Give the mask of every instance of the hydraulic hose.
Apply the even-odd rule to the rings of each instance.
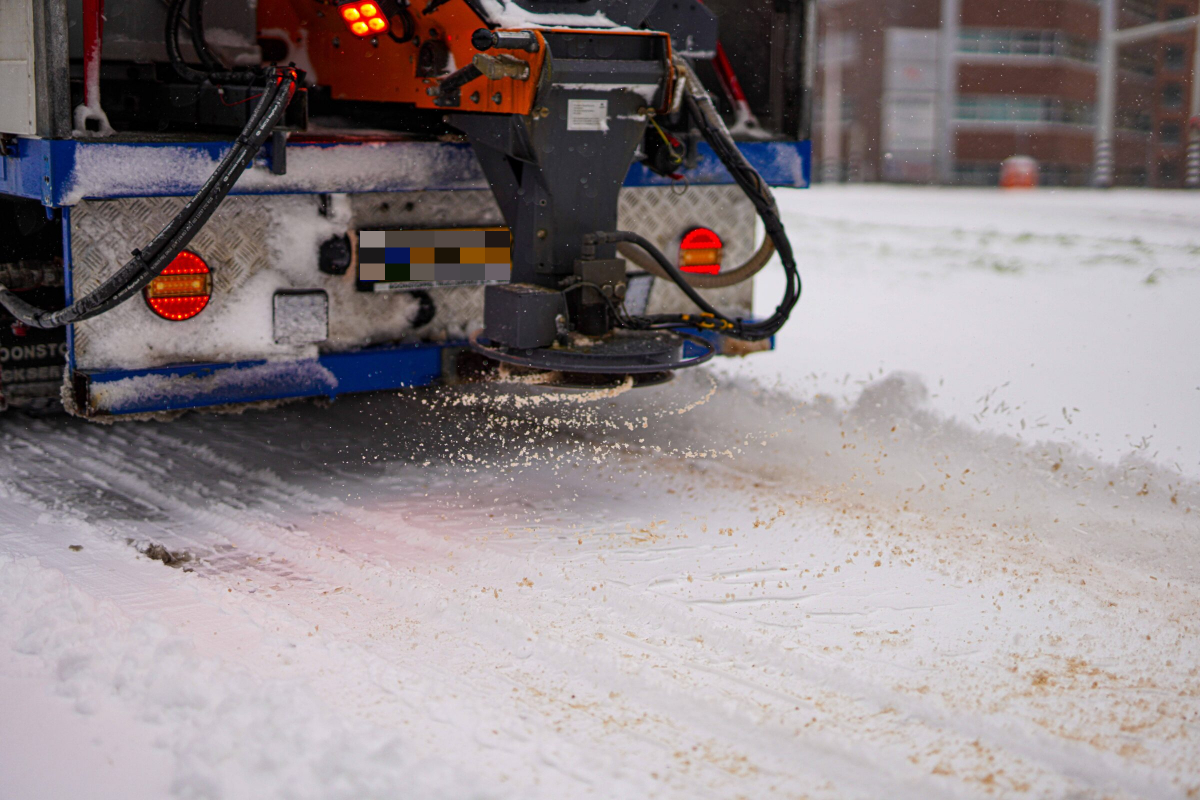
[[[584,237],[585,246],[608,243],[626,243],[635,245],[646,253],[667,277],[671,279],[708,318],[697,320],[694,315],[663,315],[627,319],[628,323],[640,328],[652,328],[697,326],[718,329],[738,339],[752,341],[770,338],[785,324],[801,295],[802,284],[793,252],[772,193],[767,183],[741,153],[725,125],[711,98],[687,62],[678,56],[674,65],[685,81],[684,103],[690,115],[698,124],[705,139],[756,208],[769,240],[779,254],[786,278],[784,297],[772,315],[761,322],[732,319],[722,314],[703,298],[685,275],[650,242],[639,235],[628,232],[598,232]],[[754,259],[742,268],[755,264]]]
[[[211,50],[205,37],[203,23],[203,6],[204,0],[191,0],[189,8],[189,16],[190,36],[195,50],[201,61],[209,72],[224,71],[225,67]]]
[[[637,233],[625,231],[598,232],[585,238],[585,244],[598,244],[629,243],[636,245],[654,259],[660,270],[682,290],[694,304],[706,313],[719,318],[724,318],[687,280],[678,267],[674,264],[646,238]]]
[[[197,70],[187,65],[183,58],[179,43],[179,36],[181,24],[187,0],[173,0],[168,7],[165,26],[165,43],[169,60],[173,69],[182,79],[191,83],[202,83],[208,79],[210,73],[206,70]]]
[[[775,312],[764,321],[757,323],[736,322],[734,335],[751,340],[769,338],[785,324],[801,295],[802,284],[792,248],[783,225],[772,193],[767,183],[745,158],[729,133],[711,98],[688,63],[683,58],[676,58],[677,66],[686,74],[687,84],[685,103],[692,115],[699,120],[705,139],[755,206],[762,221],[767,235],[773,241],[785,271],[786,283],[784,296]]]
[[[746,262],[731,270],[714,275],[686,273],[685,278],[690,285],[698,289],[707,290],[726,288],[751,279],[767,265],[776,252],[774,244],[770,237],[764,237],[763,242],[758,249]],[[626,243],[620,243],[617,248],[620,255],[648,273],[662,279],[671,279],[669,275],[660,267],[658,261],[639,248]]]
[[[255,69],[226,70],[210,67],[214,63],[220,66],[219,62],[209,49],[202,33],[202,10],[198,10],[200,0],[193,0],[191,14],[192,38],[205,69],[199,71],[185,63],[179,44],[179,39],[183,16],[188,0],[171,0],[167,10],[165,29],[165,44],[169,60],[174,71],[186,82],[200,84],[205,82],[248,85],[258,80],[261,73]]]
[[[268,85],[243,130],[214,172],[197,193],[154,239],[141,250],[133,250],[133,258],[93,291],[61,310],[49,311],[38,308],[18,297],[6,287],[0,285],[0,305],[25,324],[37,328],[57,328],[97,316],[127,300],[156,278],[191,241],[216,210],[284,115],[300,77],[299,71],[293,67],[276,67],[269,74]]]

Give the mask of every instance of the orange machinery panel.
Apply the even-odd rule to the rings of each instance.
[[[433,39],[443,40],[450,52],[448,73],[469,64],[478,52],[470,42],[472,33],[486,25],[464,0],[451,0],[427,15],[414,8],[409,9],[416,24],[416,39],[400,44],[387,35],[359,39],[349,31],[339,15],[336,4],[312,0],[258,0],[259,36],[286,36],[293,61],[310,72],[310,82],[330,87],[333,99],[412,103],[421,108],[526,115],[531,111],[547,49],[543,39],[538,52],[504,51],[531,64],[528,80],[477,78],[462,89],[462,106],[452,109],[437,106],[427,90],[438,85],[438,79],[417,77],[417,62],[420,43]]]

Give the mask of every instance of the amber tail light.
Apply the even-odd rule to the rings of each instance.
[[[142,292],[148,305],[158,316],[171,321],[182,321],[196,316],[206,307],[211,297],[211,273],[208,266],[201,257],[191,251],[182,251],[162,273],[148,284]]]
[[[684,235],[680,243],[678,264],[682,272],[706,274],[719,274],[723,248],[723,242],[717,233],[708,228],[694,228]]]

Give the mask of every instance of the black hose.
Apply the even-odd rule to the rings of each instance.
[[[80,318],[66,321],[71,322],[92,317],[117,305],[135,294],[158,275],[190,241],[211,216],[262,145],[285,109],[293,88],[281,82],[264,94],[234,146],[198,193],[140,254],[135,250],[135,257],[125,267],[96,290],[72,306],[80,306]]]
[[[190,242],[216,210],[283,116],[299,79],[299,71],[292,67],[274,69],[272,85],[268,86],[241,134],[199,191],[158,235],[119,270],[89,294],[58,311],[47,311],[33,306],[15,295],[5,287],[0,286],[0,304],[22,323],[37,328],[54,328],[82,321],[103,313],[130,298],[157,277]]]
[[[190,34],[194,48],[205,68],[210,72],[225,71],[224,66],[211,50],[205,37],[203,23],[203,0],[191,0],[189,8],[189,16]]]
[[[675,264],[674,264],[646,238],[636,233],[624,231],[598,232],[589,237],[585,237],[585,243],[610,244],[625,242],[635,244],[649,254],[688,297],[695,304],[705,312],[717,317],[721,316],[717,310],[687,282],[686,278]]]
[[[199,84],[210,82],[216,84],[234,84],[249,85],[261,79],[262,74],[261,70],[249,68],[234,70],[212,69],[197,70],[186,63],[179,45],[179,38],[183,16],[188,0],[172,0],[168,7],[165,28],[165,44],[169,60],[174,71],[186,82]],[[198,35],[203,42],[202,29],[193,25],[192,32],[193,42]],[[215,62],[215,57],[209,51],[209,55]],[[200,52],[200,58],[204,60],[204,53]],[[207,50],[207,44],[202,45]]]
[[[183,14],[187,0],[173,0],[168,7],[165,26],[165,44],[169,60],[174,71],[184,80],[191,83],[202,83],[208,79],[209,75],[208,71],[197,70],[186,64],[179,46],[179,35]]]
[[[731,319],[720,313],[694,289],[675,265],[645,238],[629,232],[601,232],[585,237],[585,242],[600,243],[628,242],[643,248],[679,287],[705,314],[715,318],[719,325],[703,320],[696,320],[689,315],[658,315],[633,320],[638,327],[680,327],[696,325],[703,327],[718,327],[736,338],[752,341],[770,338],[786,323],[802,292],[802,283],[794,255],[770,187],[753,166],[747,161],[730,134],[711,99],[686,61],[677,58],[676,66],[685,74],[688,88],[685,101],[689,114],[698,124],[706,141],[754,205],[768,236],[775,246],[785,271],[786,285],[783,299],[770,317],[757,323]]]
[[[388,32],[390,37],[397,43],[406,43],[412,40],[416,34],[416,23],[409,9],[407,0],[396,5],[397,10],[389,16],[390,25]],[[402,33],[398,35],[395,30],[395,22],[398,17],[402,28]]]

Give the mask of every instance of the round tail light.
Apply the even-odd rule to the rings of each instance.
[[[184,251],[178,254],[164,271],[142,290],[147,304],[158,316],[171,321],[182,321],[196,316],[205,308],[211,297],[211,276],[209,267],[201,257],[190,251]]]
[[[708,228],[694,228],[684,235],[680,243],[678,264],[682,272],[714,274],[720,273],[723,242],[717,233]]]

